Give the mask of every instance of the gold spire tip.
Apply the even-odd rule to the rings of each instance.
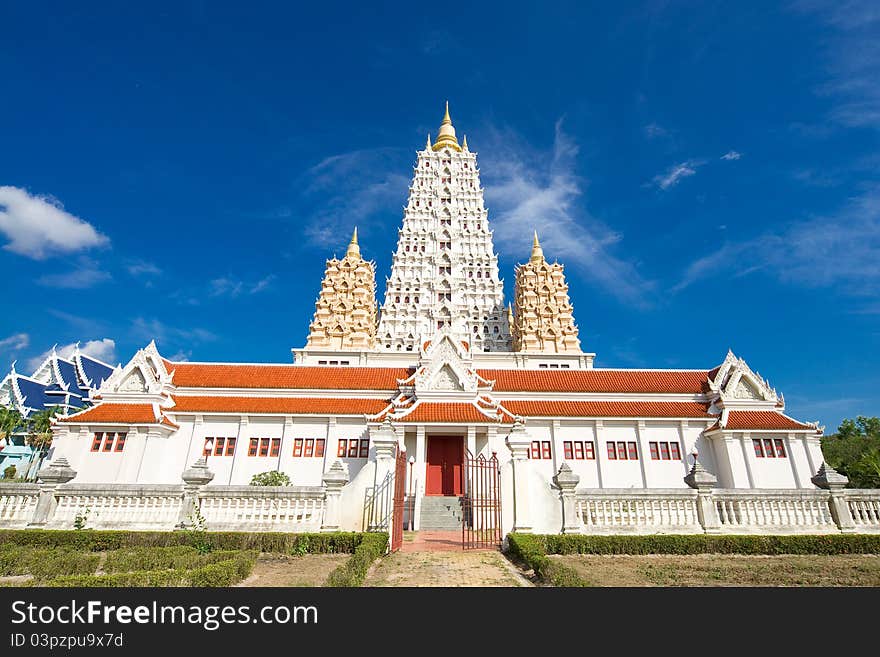
[[[543,251],[538,239],[537,233],[535,230],[532,249],[530,257],[530,262],[537,263],[544,259]]]
[[[360,251],[357,238],[357,227],[355,227],[353,233],[351,241],[347,249],[346,253],[346,257],[360,257]]]

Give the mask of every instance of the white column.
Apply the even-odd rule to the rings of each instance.
[[[636,431],[637,443],[639,450],[639,461],[643,488],[649,488],[646,467],[646,459],[650,457],[649,451],[645,442],[645,434],[646,424],[644,420],[638,420],[635,429]]]
[[[292,416],[288,416],[284,418],[280,447],[275,469],[280,472],[282,459],[285,453],[285,448],[290,441],[294,430],[294,420]],[[325,445],[325,454],[326,452],[326,443]]]
[[[685,429],[688,423],[684,420],[680,420],[678,428],[679,436],[680,452],[683,471],[685,475],[688,473],[686,444],[685,437]]]
[[[528,453],[531,441],[530,437],[521,423],[516,422],[507,438],[507,443],[512,455],[513,480],[514,488],[514,522],[513,531],[530,533],[532,529],[530,513],[530,505],[529,482],[531,470],[531,462],[528,458]]]
[[[466,445],[468,450],[473,458],[476,458],[476,425],[468,425],[467,430]]]
[[[802,488],[802,481],[797,468],[794,455],[792,451],[792,444],[795,437],[793,433],[789,433],[785,436],[784,440],[786,455],[790,465],[794,479],[795,484],[797,488]]]
[[[420,521],[421,505],[417,502],[423,498],[425,488],[426,464],[426,447],[425,426],[420,424],[416,428],[416,451],[415,455],[416,461],[413,468],[416,481],[413,488],[416,500],[415,504],[414,523],[414,530],[420,529]]]
[[[239,418],[239,424],[236,437],[236,447],[233,456],[233,461],[230,468],[228,485],[232,485],[236,466],[240,463],[241,459],[246,459],[249,446],[248,425],[248,419],[246,415]],[[242,482],[246,484],[250,482]]]
[[[560,420],[553,420],[550,425],[551,441],[551,454],[553,469],[554,472],[558,472],[559,468],[564,460],[564,454],[561,443],[559,440],[561,434],[560,429]]]
[[[754,461],[755,457],[755,453],[750,433],[747,432],[740,435],[740,443],[744,459],[749,486],[751,488],[757,488],[757,483],[753,466],[758,466]]]
[[[607,454],[602,438],[603,420],[596,420],[594,423],[594,452],[597,471],[598,488],[604,488],[604,471],[606,466]]]

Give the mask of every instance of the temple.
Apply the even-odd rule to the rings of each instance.
[[[393,472],[393,455],[405,455],[408,522],[416,529],[455,527],[473,521],[463,505],[475,495],[469,467],[490,463],[499,477],[494,496],[503,530],[555,532],[631,524],[641,528],[706,525],[705,490],[726,491],[717,512],[735,495],[774,491],[796,506],[818,490],[813,479],[823,464],[820,426],[787,416],[782,395],[731,351],[693,369],[623,369],[594,367],[595,354],[583,348],[590,335],[577,327],[562,264],[548,262],[537,234],[522,236],[533,245],[528,261],[515,267],[513,303],[506,304],[475,152],[458,139],[447,107],[436,138],[419,150],[381,308],[377,311],[374,263],[363,258],[355,231],[342,260],[328,260],[305,346],[293,348],[293,363],[267,364],[171,361],[151,342],[92,391],[93,407],[72,411],[55,424],[54,458],[65,458],[80,485],[134,484],[171,486],[194,477],[193,462],[211,474],[209,489],[247,485],[256,473],[280,469],[305,492],[324,485],[335,516],[325,527],[357,530],[381,526],[381,501]],[[811,531],[831,518],[810,516]]]

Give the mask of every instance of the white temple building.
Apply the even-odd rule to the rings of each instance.
[[[76,473],[75,484],[180,485],[182,473],[203,456],[213,477],[209,487],[247,485],[254,474],[277,469],[289,475],[294,486],[320,487],[340,475],[338,519],[329,526],[360,530],[373,524],[365,510],[390,467],[389,456],[404,449],[408,460],[406,487],[413,528],[451,527],[462,521],[455,505],[471,486],[465,474],[469,458],[496,459],[500,477],[499,499],[503,530],[552,532],[644,522],[668,526],[681,510],[681,523],[706,526],[697,499],[709,487],[718,492],[716,510],[723,524],[729,497],[773,491],[805,509],[817,488],[812,480],[823,464],[820,426],[786,416],[783,397],[733,352],[693,369],[607,369],[595,367],[587,330],[577,327],[562,264],[547,261],[537,235],[523,235],[534,244],[528,262],[516,266],[513,303],[506,303],[475,154],[456,135],[447,107],[437,138],[419,151],[383,301],[377,305],[374,263],[363,258],[355,231],[344,258],[328,260],[306,346],[293,349],[292,364],[172,362],[151,343],[113,373],[94,394],[95,405],[57,421],[53,457],[64,457]],[[811,516],[810,528],[832,521]]]

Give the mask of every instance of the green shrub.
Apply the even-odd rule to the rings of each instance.
[[[335,587],[357,587],[362,584],[369,568],[372,563],[386,552],[388,541],[388,533],[382,532],[378,533],[367,533],[362,535],[362,539],[351,557],[343,564],[330,573],[325,585]]]
[[[42,549],[38,548],[16,548],[9,546],[3,546],[0,550],[0,575],[31,575],[38,580],[42,580],[62,575],[74,575],[95,573],[101,555],[57,548]]]
[[[291,485],[290,477],[285,473],[275,470],[260,473],[253,475],[249,485],[254,486],[287,486]]]
[[[17,471],[15,465],[10,465],[3,470],[3,478],[8,480],[15,479]]]
[[[538,542],[545,553],[552,554],[700,554],[704,553],[762,555],[799,554],[804,555],[863,554],[880,554],[880,535],[872,534],[786,535],[622,535],[604,536],[567,534],[532,536]]]
[[[533,570],[537,579],[543,584],[558,587],[581,587],[588,585],[573,568],[548,558],[546,552],[546,536],[522,534],[509,534],[507,551],[512,558],[525,564]]]
[[[149,547],[194,546],[190,533],[185,531],[161,532],[106,530],[94,530],[82,531],[26,529],[22,530],[0,530],[0,546],[39,547],[60,547],[87,552],[99,552],[135,547]],[[300,553],[353,553],[360,544],[365,534],[354,532],[305,533],[263,532],[205,532],[204,536],[214,550],[250,550],[291,554]]]

